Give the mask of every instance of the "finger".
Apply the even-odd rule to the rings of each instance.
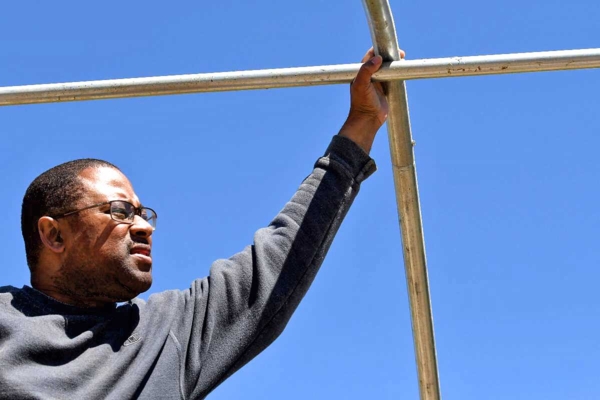
[[[370,59],[364,63],[359,70],[358,74],[354,80],[354,83],[360,86],[369,85],[371,81],[371,76],[381,67],[382,61],[381,56],[375,56]]]
[[[375,56],[375,52],[373,47],[371,47],[362,59],[361,62],[362,64]],[[400,58],[403,59],[405,58],[406,54],[407,53],[403,50],[399,48],[398,51],[399,49]]]
[[[363,58],[362,57],[361,63],[363,63],[369,60],[375,56],[374,48],[372,46],[367,52]]]

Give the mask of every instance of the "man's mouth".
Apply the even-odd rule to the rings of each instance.
[[[151,252],[151,247],[147,245],[137,245],[133,247],[132,247],[130,251],[130,254],[141,260],[148,263],[152,263]]]
[[[130,254],[141,254],[149,257],[151,255],[151,251],[150,247],[135,247],[130,250]]]

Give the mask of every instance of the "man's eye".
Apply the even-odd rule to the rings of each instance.
[[[111,213],[115,218],[125,220],[123,219],[127,219],[128,214],[126,210],[123,208],[113,208],[111,212]]]

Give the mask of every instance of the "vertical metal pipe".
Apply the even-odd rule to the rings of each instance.
[[[410,303],[415,353],[418,372],[420,396],[422,400],[437,400],[441,398],[439,384],[427,271],[425,250],[411,131],[406,90],[404,81],[385,82],[389,107],[388,130],[398,208],[402,237],[405,268]],[[393,18],[388,0],[363,0],[367,14],[375,52],[383,57],[384,61],[400,60],[399,50]]]

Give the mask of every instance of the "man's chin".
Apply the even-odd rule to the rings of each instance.
[[[150,270],[146,272],[135,269],[125,276],[118,280],[118,284],[124,290],[121,294],[122,299],[116,301],[128,301],[149,290],[153,281],[150,266]]]
[[[152,277],[150,273],[148,271],[147,275],[148,275],[146,279],[135,281],[137,282],[130,282],[130,293],[135,297],[142,293],[143,293],[149,290],[152,284]]]
[[[143,254],[136,254],[138,253],[130,255],[130,256],[134,262],[138,270],[144,272],[150,272],[152,268],[152,258]]]

